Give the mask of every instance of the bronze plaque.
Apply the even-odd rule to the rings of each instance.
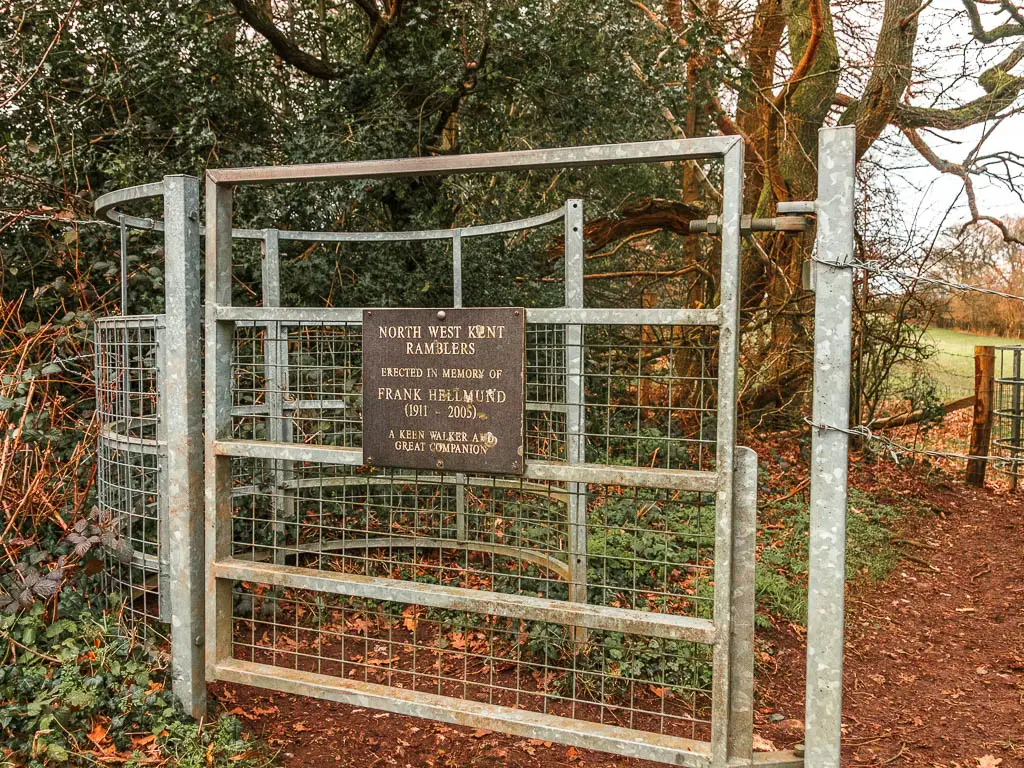
[[[363,452],[365,465],[473,473],[522,474],[524,466],[524,415],[525,309],[517,308],[415,309],[364,310],[362,332],[363,427]]]

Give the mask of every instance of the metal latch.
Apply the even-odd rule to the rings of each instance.
[[[803,215],[784,214],[775,217],[767,218],[755,218],[749,215],[742,215],[740,229],[742,234],[747,235],[754,232],[773,232],[796,233],[806,231],[809,224],[808,219]],[[703,219],[689,221],[689,232],[694,233],[705,233],[715,235],[721,233],[721,217],[713,215]],[[784,204],[780,204],[778,212],[783,213],[781,209]]]

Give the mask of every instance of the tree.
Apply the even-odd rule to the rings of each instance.
[[[915,0],[884,0],[880,20],[876,2],[804,0],[666,0],[660,7],[637,0],[482,2],[478,0],[232,0],[179,3],[80,3],[76,0],[20,1],[0,22],[14,52],[0,66],[7,88],[0,97],[6,210],[16,216],[45,207],[84,214],[91,191],[150,180],[166,171],[201,173],[207,166],[358,159],[727,133],[742,136],[746,144],[745,212],[766,217],[780,201],[814,198],[817,130],[828,123],[856,125],[859,155],[872,165],[875,146],[902,138],[938,170],[962,178],[974,221],[989,221],[1011,240],[1014,234],[975,203],[972,179],[984,173],[1017,190],[1018,156],[985,152],[985,138],[1021,108],[1024,27],[1019,7],[1006,0],[995,6],[964,0],[962,10],[939,9]],[[687,236],[689,221],[717,211],[716,169],[688,163],[678,170],[656,167],[610,171],[593,185],[594,175],[411,180],[299,190],[294,187],[247,192],[238,202],[239,221],[307,228],[440,226],[525,215],[586,188],[590,294],[653,303],[714,303],[713,244]],[[780,409],[804,396],[810,375],[810,295],[801,288],[801,271],[812,241],[810,233],[800,238],[766,234],[750,240],[744,256],[744,403],[751,409]],[[324,246],[294,254],[285,294],[351,302],[393,302],[405,294],[444,301],[445,255],[416,245],[384,260],[352,247],[339,256]],[[498,275],[541,278],[557,273],[558,245],[534,239],[495,249],[467,286],[495,301],[512,299]],[[69,249],[53,232],[21,221],[7,250],[9,286],[52,284],[61,259],[37,259],[40,242],[59,254]],[[980,142],[954,162],[932,148],[935,133],[980,125]],[[158,253],[137,262],[135,281],[159,279]],[[256,282],[257,255],[239,252],[241,283]],[[935,41],[920,28],[962,29],[970,40]],[[979,93],[959,100],[966,79],[976,83]],[[74,246],[102,250],[92,235]]]
[[[839,41],[842,32],[852,39],[858,19],[878,7],[872,3],[843,4],[834,9],[820,0],[759,0],[752,6],[744,2],[667,0],[660,9],[635,0],[631,3],[658,32],[669,33],[685,55],[675,65],[692,98],[683,110],[661,109],[666,129],[675,135],[691,136],[719,132],[743,136],[747,149],[745,211],[771,216],[778,201],[814,198],[817,130],[830,122],[857,126],[857,156],[864,157],[886,132],[899,131],[934,169],[962,178],[973,223],[987,221],[998,227],[1007,241],[1015,239],[1007,225],[977,208],[973,178],[980,174],[997,176],[1015,190],[1021,158],[1007,153],[986,154],[983,146],[995,127],[1019,111],[1024,75],[1013,73],[1024,57],[1024,21],[1019,7],[1005,0],[988,17],[1007,17],[987,28],[976,0],[963,0],[963,10],[951,20],[969,26],[972,40],[963,50],[938,49],[918,41],[920,19],[930,4],[919,0],[885,0],[881,22],[873,25],[874,49],[860,51],[852,44],[841,55]],[[810,368],[807,294],[800,288],[802,267],[810,246],[810,236],[799,240],[777,235],[749,253],[744,274],[748,313],[763,330],[748,347],[748,369],[758,370],[758,381],[747,387],[746,403],[753,408],[783,405],[805,389]],[[335,77],[343,70],[322,71],[326,61],[311,61],[287,33],[276,26],[266,5],[262,9],[251,0],[230,0],[236,9],[286,60],[313,77]],[[356,2],[366,17],[368,33],[360,53],[367,62],[388,32],[401,22],[403,10],[399,1],[379,7],[374,0]],[[446,127],[456,137],[460,106],[475,90],[488,48],[484,43],[479,57],[467,56],[462,85],[455,89],[434,127],[436,136]],[[959,163],[944,159],[926,142],[925,132],[955,130],[984,124],[981,138]],[[682,177],[680,195],[688,206],[714,194],[691,168]],[[954,54],[977,50],[980,60],[995,51],[996,61],[974,72],[968,67],[944,72]],[[984,93],[968,100],[955,101],[949,85],[956,78],[974,78]],[[716,80],[701,79],[707,67],[725,60],[741,76]],[[666,87],[650,83],[642,61],[634,64],[639,79],[652,87]],[[657,72],[672,65],[660,53],[653,69]],[[701,251],[691,247],[684,256],[694,262]],[[694,34],[706,37],[706,45],[694,45]],[[637,231],[625,225],[622,237]],[[655,224],[660,228],[672,228],[668,221]]]

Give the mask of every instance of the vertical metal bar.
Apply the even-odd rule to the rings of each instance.
[[[214,441],[230,439],[232,428],[231,409],[232,401],[231,378],[234,323],[215,319],[217,306],[231,306],[231,275],[233,187],[216,183],[207,175],[205,196],[207,209],[206,236],[206,383],[205,464],[207,600],[206,607],[206,678],[214,681],[217,661],[231,656],[232,600],[232,582],[216,579],[213,569],[214,563],[231,555],[232,528],[231,466],[229,457],[217,456],[213,449]]]
[[[730,705],[730,676],[729,672],[731,629],[730,602],[731,598],[733,478],[736,431],[736,386],[738,375],[740,250],[744,144],[738,139],[724,155],[722,219],[722,256],[720,282],[720,303],[722,320],[719,330],[716,453],[717,490],[714,571],[714,611],[715,639],[713,651],[711,752],[713,765],[725,765],[727,761]]]
[[[462,230],[455,230],[452,237],[453,287],[453,308],[463,308],[462,241]],[[466,475],[462,473],[456,473],[456,538],[460,541],[466,541],[468,537],[468,528],[466,512]]]
[[[567,464],[585,464],[585,397],[583,383],[583,325],[570,323],[565,330]],[[572,602],[587,603],[587,487],[586,483],[570,482],[568,486],[568,540],[569,597]],[[566,308],[584,308],[584,258],[583,205],[580,199],[566,200],[564,264],[565,302]],[[572,627],[572,635],[575,642],[586,642],[587,628]]]
[[[1016,460],[1021,454],[1021,422],[1022,418],[1021,401],[1021,387],[1022,359],[1021,348],[1013,349],[1013,372],[1011,421],[1011,446],[1010,457],[1015,460],[1010,466],[1011,472],[1010,478],[1011,490],[1016,491],[1019,482],[1020,466]]]
[[[267,408],[266,439],[273,442],[285,442],[283,397],[286,378],[283,368],[287,361],[287,347],[282,351],[280,342],[282,325],[277,320],[264,323],[264,377],[266,384],[265,400]],[[270,502],[271,506],[273,538],[273,561],[278,564],[284,564],[287,555],[282,546],[288,518],[284,494],[285,468],[281,459],[266,459],[264,464],[266,475],[273,478],[273,489]],[[261,267],[262,287],[262,303],[264,307],[280,307],[280,278],[279,229],[266,229],[263,234]]]
[[[128,313],[128,293],[127,288],[128,270],[127,247],[128,234],[124,216],[118,215],[119,228],[120,266],[121,270],[120,281],[120,314],[125,317]]]
[[[463,306],[463,286],[462,263],[462,232],[460,228],[454,231],[452,238],[453,250],[453,307],[460,308]]]
[[[805,764],[817,768],[838,768],[840,761],[848,448],[848,435],[843,431],[816,427],[812,428],[806,681],[806,741]],[[852,258],[854,243],[855,127],[822,129],[819,133],[816,252],[817,250],[814,348],[813,422],[845,429],[849,426],[853,273],[846,265]]]
[[[171,571],[170,555],[171,543],[169,512],[168,457],[167,444],[168,413],[166,405],[168,401],[165,317],[158,322],[153,329],[156,398],[156,438],[160,447],[156,457],[157,483],[157,575],[158,617],[161,622],[171,624],[174,610],[170,575]],[[140,397],[147,395],[143,390],[145,379],[140,372],[138,383]],[[140,454],[138,460],[143,463],[147,461],[146,457]],[[197,516],[201,516],[201,508],[192,511]],[[146,514],[144,501],[142,513]],[[136,332],[142,334],[141,328]],[[144,363],[140,358],[139,365]]]
[[[204,547],[203,496],[202,405],[201,361],[199,183],[195,176],[173,175],[164,178],[165,264],[165,329],[163,334],[164,386],[161,396],[162,416],[166,424],[167,509],[168,513],[171,616],[171,645],[174,693],[189,713],[197,718],[206,712],[206,691],[203,667],[204,604],[203,551]]]
[[[753,696],[755,596],[755,554],[757,506],[757,455],[751,448],[737,446],[734,483],[732,573],[730,661],[729,666],[730,690],[728,753],[730,766],[750,765],[753,758]]]

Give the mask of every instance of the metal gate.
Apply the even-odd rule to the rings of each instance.
[[[208,172],[206,327],[207,678],[249,684],[684,765],[725,765],[728,760],[800,764],[791,754],[751,753],[754,454],[735,448],[738,300],[742,143],[734,137],[472,156]],[[462,242],[468,238],[549,224],[564,221],[564,303],[557,307],[526,306],[526,456],[522,477],[368,468],[361,451],[361,308],[281,308],[275,291],[280,240],[329,241],[446,240],[452,245],[453,308],[462,306]],[[724,161],[719,306],[699,309],[589,308],[583,302],[583,205],[578,199],[535,219],[454,230],[395,233],[264,232],[264,306],[232,307],[232,194],[244,184],[520,170],[710,158]]]
[[[95,208],[124,227],[164,230],[166,308],[160,317],[106,319],[97,328],[102,500],[138,535],[132,562],[147,589],[159,588],[158,614],[170,623],[174,692],[197,717],[205,710],[205,681],[232,681],[687,766],[803,765],[792,752],[753,752],[753,649],[756,456],[735,444],[740,238],[742,229],[793,228],[794,219],[752,220],[740,216],[744,144],[734,137],[403,160],[211,171],[207,172],[205,321],[201,321],[199,180],[184,175],[104,195]],[[383,467],[363,454],[363,308],[280,307],[280,246],[283,241],[354,243],[436,241],[451,257],[451,311],[473,303],[463,290],[463,245],[479,238],[542,228],[562,227],[561,300],[525,302],[524,462],[519,475]],[[584,299],[584,200],[529,219],[448,230],[408,232],[311,232],[232,228],[233,190],[243,185],[562,169],[689,160],[720,162],[721,216],[699,228],[720,235],[717,306],[680,309],[589,305]],[[821,428],[815,433],[809,573],[807,742],[816,765],[839,765],[846,434]],[[815,419],[844,425],[848,369],[827,359],[833,341],[849,343],[848,257],[852,246],[853,130],[823,130],[819,158],[819,201],[779,204],[779,214],[818,214],[816,355]],[[262,306],[232,306],[232,249],[242,239],[262,244]],[[115,205],[162,196],[163,222],[123,215]]]

